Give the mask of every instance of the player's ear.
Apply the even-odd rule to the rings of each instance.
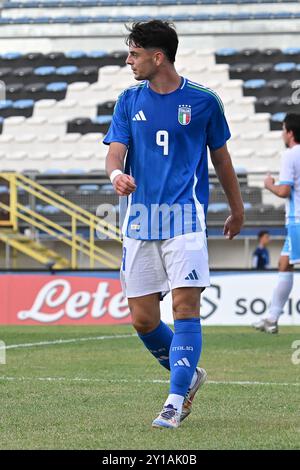
[[[160,64],[162,63],[164,59],[164,55],[162,51],[156,51],[154,57],[154,61],[156,66],[162,65]]]

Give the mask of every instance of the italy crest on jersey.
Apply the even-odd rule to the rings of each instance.
[[[178,108],[178,120],[181,125],[187,125],[190,123],[191,119],[191,106],[189,105],[179,105]]]

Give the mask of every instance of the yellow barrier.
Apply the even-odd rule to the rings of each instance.
[[[120,230],[112,225],[104,221],[73,203],[39,184],[24,175],[16,173],[0,173],[0,178],[5,180],[9,183],[10,199],[9,205],[0,202],[0,207],[9,213],[9,221],[0,221],[0,226],[9,226],[16,232],[18,229],[18,219],[21,219],[34,227],[41,230],[66,244],[71,247],[71,262],[72,268],[77,268],[78,264],[77,259],[79,251],[88,257],[90,268],[94,267],[96,261],[100,262],[110,268],[118,268],[120,264],[120,259],[104,250],[95,244],[95,231],[98,231],[110,239],[120,242]],[[66,229],[53,221],[18,202],[18,188],[21,188],[36,198],[41,200],[57,208],[71,218],[71,230]],[[89,237],[87,240],[77,233],[77,222],[86,225],[89,230]]]

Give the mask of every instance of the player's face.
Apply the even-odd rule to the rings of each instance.
[[[265,234],[261,237],[261,241],[260,239],[262,245],[265,247],[270,243],[270,236],[269,234]]]
[[[126,64],[130,65],[136,80],[149,80],[156,74],[157,68],[156,51],[151,50],[147,50],[139,47],[129,46],[128,56],[126,60]]]

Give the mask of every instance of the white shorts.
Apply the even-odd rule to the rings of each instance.
[[[137,240],[132,238],[124,237],[123,244],[123,256],[120,274],[121,283],[124,296],[129,297],[138,297],[158,292],[164,295],[174,288],[185,287],[206,287],[210,285],[208,260],[207,242],[205,232],[196,232],[177,236],[167,240]]]

